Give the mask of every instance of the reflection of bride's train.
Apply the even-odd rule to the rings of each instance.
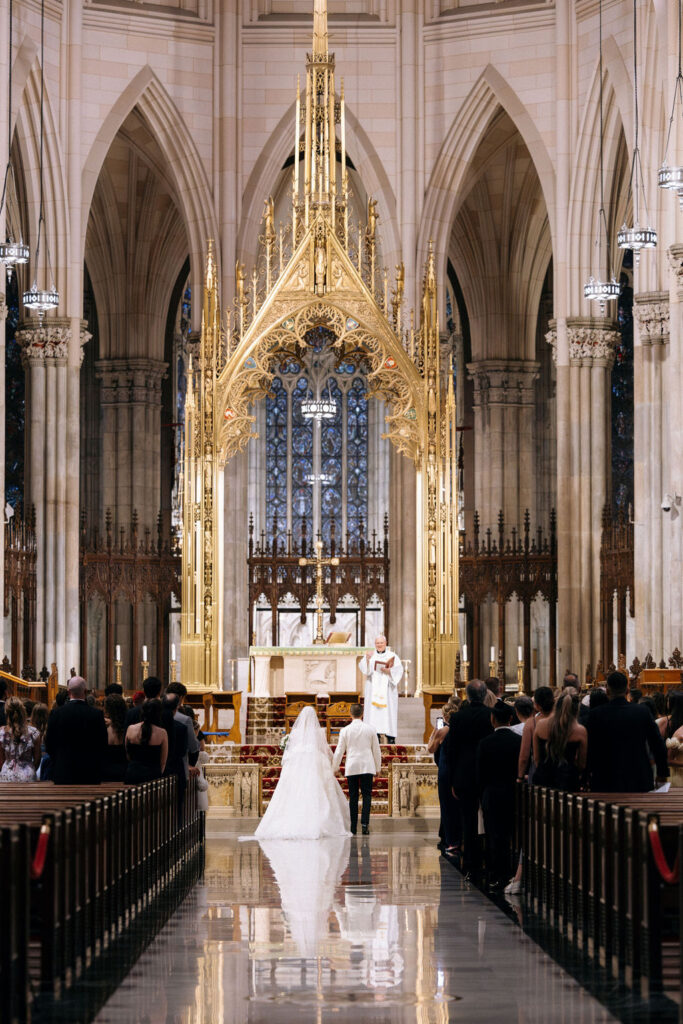
[[[286,924],[302,959],[320,956],[320,944],[329,934],[329,918],[333,903],[335,890],[349,862],[350,839],[330,838],[310,840],[262,840],[259,844],[271,864],[280,893],[282,908]]]

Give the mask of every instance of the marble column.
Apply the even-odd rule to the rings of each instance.
[[[665,516],[661,508],[662,496],[669,488],[664,468],[668,458],[664,441],[663,404],[664,377],[670,356],[669,335],[669,292],[640,293],[634,297],[634,570],[636,622],[635,652],[641,659],[650,650],[658,660],[665,652],[663,630],[664,591],[668,586],[668,575],[663,572],[663,535]]]
[[[0,294],[0,394],[2,398],[2,412],[0,416],[0,494],[3,511],[5,504],[5,369],[6,353],[5,332],[6,328],[5,323],[8,312],[4,294]],[[0,649],[0,657],[9,652],[11,632],[10,627],[10,620],[2,617],[2,629],[0,629],[0,641],[2,645]],[[4,531],[3,533],[3,541],[0,545],[0,598],[4,599]],[[0,229],[3,223],[0,219]],[[5,282],[1,282],[3,287]],[[3,522],[5,517],[3,512]]]
[[[670,494],[675,501],[668,512],[661,508],[663,494],[654,496],[659,504],[659,516],[662,523],[662,559],[661,566],[663,606],[662,611],[662,656],[667,660],[676,646],[683,651],[683,416],[681,405],[683,384],[683,243],[674,243],[668,251],[671,270],[669,299],[670,317],[670,344],[666,349],[663,361],[662,386],[662,491]]]
[[[498,534],[498,515],[503,510],[506,537],[514,526],[519,533],[523,526],[525,509],[535,509],[534,448],[535,406],[535,386],[540,363],[529,360],[490,360],[471,362],[466,368],[474,385],[474,508],[479,512],[482,531],[491,528],[495,539]],[[519,602],[509,602],[505,611],[505,644],[504,661],[507,680],[514,679],[513,667],[517,659],[517,645],[523,642],[523,610]],[[492,600],[481,609],[480,660],[482,665],[488,665],[490,647],[495,646],[499,658],[499,611]]]
[[[612,320],[593,318],[570,318],[550,330],[547,339],[554,349],[554,357],[567,350],[568,366],[557,361],[558,429],[558,658],[557,671],[560,678],[568,668],[582,677],[589,662],[594,667],[600,655],[600,551],[602,510],[610,493],[611,462],[610,376],[618,334],[616,324]],[[560,326],[566,333],[567,347],[556,344]]]
[[[79,415],[78,384],[82,347],[89,339],[85,322],[81,321],[79,339],[73,338],[72,319],[55,318],[42,322],[25,321],[15,337],[23,349],[22,357],[26,373],[26,503],[36,506],[37,578],[36,669],[55,661],[62,679],[71,667],[79,668],[78,601],[79,560],[78,555],[79,521],[77,479],[74,487],[69,468],[73,461],[73,438],[78,436]]]
[[[147,358],[102,359],[96,362],[96,373],[99,380],[102,414],[102,511],[111,510],[115,526],[129,528],[133,512],[137,511],[139,527],[155,530],[161,505],[160,480],[161,388],[167,367],[167,363]]]

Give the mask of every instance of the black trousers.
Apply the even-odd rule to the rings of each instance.
[[[373,779],[373,775],[369,773],[353,775],[347,776],[348,787],[351,831],[355,834],[357,830],[359,789],[362,794],[362,810],[361,821],[362,825],[369,825]]]

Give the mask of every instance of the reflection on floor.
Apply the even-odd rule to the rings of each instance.
[[[98,1022],[201,1024],[282,1024],[292,1022],[414,1022],[420,1024],[507,1022],[545,1024],[611,1021],[615,1019],[480,892],[468,885],[440,856],[430,837],[400,834],[341,840],[255,843],[225,839],[208,841],[206,876],[165,927],[97,1017]]]

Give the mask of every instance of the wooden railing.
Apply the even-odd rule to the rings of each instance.
[[[6,658],[0,670],[0,678],[5,680],[8,685],[8,695],[45,703],[50,708],[54,702],[59,685],[57,669],[56,664],[52,664],[52,671],[47,679],[41,680],[23,679],[9,672],[6,667]]]

